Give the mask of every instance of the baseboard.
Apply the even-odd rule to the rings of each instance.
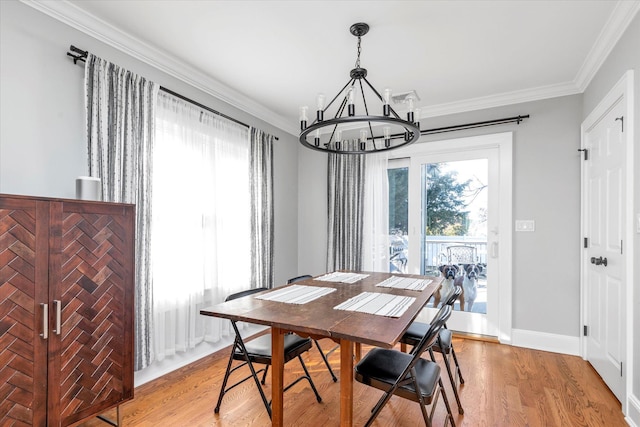
[[[627,400],[628,405],[627,412],[625,420],[631,427],[640,427],[640,398],[634,395],[630,395]]]
[[[226,336],[215,342],[203,342],[197,345],[196,347],[185,352],[179,352],[172,356],[167,357],[163,360],[154,362],[146,368],[142,370],[134,372],[134,387],[137,387],[160,377],[196,361],[213,353],[233,344],[233,337]],[[263,333],[265,328],[259,325],[249,325],[242,333],[242,337]]]
[[[580,354],[580,341],[579,337],[561,335],[538,332],[526,330],[512,329],[512,345],[515,346],[539,350],[579,356]]]

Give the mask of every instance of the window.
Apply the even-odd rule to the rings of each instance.
[[[249,156],[250,148],[248,129],[161,91],[158,96],[155,145],[153,149],[153,191],[151,249],[153,279],[155,358],[159,360],[178,351],[184,351],[205,340],[215,341],[228,332],[228,322],[199,315],[200,308],[223,301],[226,295],[250,287],[251,263]]]

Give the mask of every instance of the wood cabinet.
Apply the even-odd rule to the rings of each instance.
[[[0,426],[68,426],[99,414],[133,397],[134,234],[135,212],[133,205],[6,195],[0,195]]]

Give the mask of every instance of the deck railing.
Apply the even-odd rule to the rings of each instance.
[[[447,247],[460,245],[476,247],[477,262],[486,265],[487,261],[487,242],[486,237],[448,236],[425,236],[424,249],[424,259],[422,267],[423,274],[438,274],[438,267],[448,262],[447,253]],[[402,251],[406,253],[406,238],[393,238],[390,249],[390,253],[393,259],[403,259]],[[403,270],[401,263],[395,262],[396,268]]]
[[[425,247],[424,266],[425,274],[428,272],[438,271],[439,266],[445,264],[449,261],[447,257],[447,247],[462,245],[476,247],[477,262],[486,265],[487,261],[487,244],[486,237],[450,236],[425,236]]]

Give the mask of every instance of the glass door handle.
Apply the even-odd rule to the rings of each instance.
[[[492,258],[497,258],[498,256],[498,242],[492,242],[491,245],[491,254]]]

